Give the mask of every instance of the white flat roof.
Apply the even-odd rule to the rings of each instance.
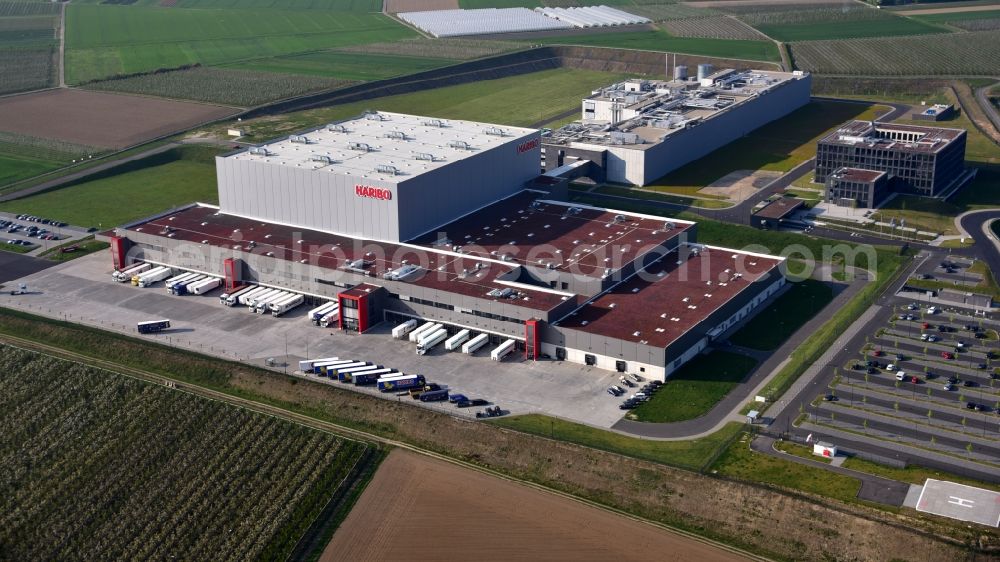
[[[518,140],[537,131],[533,129],[459,120],[449,120],[387,112],[374,112],[331,124],[311,131],[262,144],[258,148],[266,149],[267,154],[257,153],[250,149],[225,157],[234,160],[249,160],[283,166],[311,169],[319,173],[330,173],[372,178],[387,182],[397,183],[487,150]],[[330,162],[322,161],[328,156]]]

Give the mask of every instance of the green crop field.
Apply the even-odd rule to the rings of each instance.
[[[73,5],[67,7],[67,80],[74,84],[106,77],[182,66],[196,63],[219,64],[377,42],[391,41],[416,36],[415,32],[380,14],[299,10],[283,12],[268,10],[183,10],[125,6]]]
[[[0,17],[20,16],[55,15],[60,12],[60,8],[57,3],[40,0],[33,1],[29,0],[0,0]]]
[[[957,22],[1000,18],[1000,9],[996,10],[992,10],[967,12],[956,12],[910,16],[912,19],[930,23],[945,24],[950,24]]]
[[[324,10],[342,12],[380,12],[382,5],[381,0],[177,0],[170,8],[230,9],[251,10],[273,9],[286,11],[303,10]],[[124,0],[123,4],[136,7],[163,7],[163,0]],[[114,3],[107,0],[74,0],[73,4],[92,4],[97,5]]]
[[[515,76],[362,101],[332,107],[246,121],[242,125],[254,141],[261,141],[294,131],[340,119],[356,116],[369,109],[424,115],[447,119],[464,119],[516,126],[524,126],[551,121],[567,111],[579,109],[579,100],[597,87],[622,79],[620,74],[571,69],[556,69]]]
[[[5,429],[0,436],[0,462],[4,467],[4,494],[0,494],[0,538],[5,560],[137,560],[142,559],[217,560],[285,559],[339,488],[352,485],[354,465],[373,462],[367,445],[240,408],[89,367],[6,346],[0,348],[0,421]]]
[[[337,88],[353,83],[349,81],[315,76],[293,76],[286,74],[214,67],[198,67],[189,69],[153,73],[95,82],[85,85],[89,89],[103,90],[199,101],[244,107],[251,107],[271,101],[292,97],[317,91]]]
[[[330,51],[320,52],[261,59],[230,65],[231,68],[259,71],[330,77],[342,80],[359,81],[377,80],[431,69],[459,62],[447,59],[377,54],[349,53]]]
[[[631,417],[639,421],[660,423],[675,422],[692,419],[705,415],[726,395],[747,376],[757,363],[755,359],[741,354],[719,351],[714,351],[706,355],[699,355],[673,373],[664,385],[653,395],[651,399],[632,411]]]
[[[40,89],[52,86],[55,80],[55,59],[56,53],[55,28],[57,19],[50,15],[49,6],[32,2],[0,2],[0,95]]]
[[[209,203],[217,202],[216,176],[214,160],[217,150],[203,147],[182,147],[141,160],[131,162],[98,174],[94,178],[68,184],[57,189],[0,204],[0,210],[44,216],[77,225],[97,227],[109,227],[125,223],[170,208],[197,201]]]
[[[0,186],[29,178],[59,167],[61,163],[46,160],[19,156],[8,155],[0,152]]]
[[[574,35],[538,38],[532,39],[531,43],[554,44],[564,44],[644,50],[681,53],[714,57],[769,61],[780,61],[780,56],[776,45],[770,41],[735,40],[700,38],[674,37],[663,31],[613,32],[584,35]]]
[[[103,149],[0,131],[0,187],[24,179],[70,164],[74,160],[100,154]]]
[[[881,37],[943,33],[948,33],[947,29],[908,18],[895,16],[891,16],[886,18],[840,22],[823,22],[792,24],[756,25],[757,29],[774,39],[785,42],[872,37]]]

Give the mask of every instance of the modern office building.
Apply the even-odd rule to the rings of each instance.
[[[966,131],[962,130],[856,120],[843,125],[818,142],[814,182],[826,184],[828,177],[838,170],[845,168],[886,172],[889,191],[936,197],[948,192],[966,177],[964,166]],[[878,202],[874,200],[868,207]]]
[[[838,169],[826,176],[825,191],[825,200],[840,206],[866,208],[875,208],[889,195],[888,180],[887,172],[844,167]]]

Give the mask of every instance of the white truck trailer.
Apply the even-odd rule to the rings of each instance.
[[[408,336],[409,341],[413,343],[417,343],[421,337],[439,329],[442,325],[432,322],[427,322],[411,332]]]
[[[303,372],[312,372],[314,364],[322,362],[326,362],[335,361],[339,360],[339,357],[330,357],[326,358],[307,360],[299,360],[299,370]]]
[[[313,374],[324,374],[329,369],[331,369],[351,363],[358,363],[354,360],[337,359],[339,360],[321,361],[314,362],[313,369]]]
[[[198,274],[191,272],[184,272],[180,274],[172,277],[171,277],[164,281],[164,287],[169,291],[172,289],[173,285],[177,283],[186,281],[191,279],[197,276]]]
[[[188,291],[193,294],[198,295],[203,295],[215,289],[221,285],[222,279],[215,277],[208,277],[193,285],[188,285]]]
[[[269,309],[273,317],[277,317],[303,304],[305,297],[300,294],[292,294],[283,299],[269,304]]]
[[[328,327],[335,323],[339,322],[340,315],[338,306],[321,318],[317,324],[322,327]]]
[[[139,275],[137,286],[145,288],[168,278],[172,275],[172,268],[164,266],[163,267],[155,269]]]
[[[257,314],[263,314],[269,310],[270,304],[282,300],[291,294],[291,293],[284,291],[278,291],[278,292],[266,297],[258,299],[254,307],[253,312]]]
[[[480,334],[462,345],[461,352],[467,354],[472,354],[488,343],[489,338],[488,334]]]
[[[307,319],[317,325],[319,321],[324,316],[336,308],[339,308],[338,302],[330,301],[324,303],[308,312]]]
[[[392,333],[392,337],[395,339],[402,339],[408,335],[413,329],[415,329],[418,323],[416,319],[411,319],[393,328]]]
[[[248,308],[251,312],[254,312],[259,303],[265,301],[273,296],[283,292],[280,289],[269,288],[268,289],[258,294],[251,298],[248,298],[246,304]]]
[[[240,296],[253,290],[256,286],[249,285],[240,287],[231,292],[225,292],[219,296],[220,304],[231,306],[235,305],[239,297]]]
[[[170,289],[171,292],[176,295],[184,295],[190,293],[190,288],[194,285],[209,277],[202,274],[196,274],[196,275],[186,280],[174,284]]]
[[[240,294],[236,302],[241,306],[249,306],[250,301],[260,295],[271,290],[270,288],[258,286],[248,292]]]
[[[461,348],[462,344],[470,338],[471,331],[467,329],[463,329],[453,336],[445,341],[445,349],[449,351],[453,351]]]
[[[447,338],[447,330],[443,328],[440,328],[428,335],[423,337],[417,344],[416,353],[419,355],[425,355],[428,351],[442,342]]]
[[[112,279],[117,282],[126,282],[131,281],[132,277],[153,268],[152,264],[146,263],[140,263],[129,266],[124,269],[116,271],[112,273]]]
[[[496,361],[502,361],[507,356],[515,350],[516,340],[508,339],[501,344],[491,352],[491,360]]]

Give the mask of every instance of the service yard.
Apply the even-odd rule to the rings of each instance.
[[[990,471],[1000,470],[1000,345],[997,339],[998,321],[973,315],[971,310],[955,309],[895,297],[891,311],[855,358],[837,368],[835,379],[825,395],[816,396],[816,408],[804,421],[810,424],[851,433],[865,441],[880,442],[887,448],[899,450],[900,444],[935,453],[938,461],[953,464],[960,471],[962,466]]]
[[[78,144],[114,149],[124,148],[234,114],[237,109],[221,106],[71,89],[58,89],[7,97],[0,99],[0,130]]]
[[[510,414],[543,413],[590,425],[608,428],[622,417],[621,400],[606,393],[607,387],[618,380],[619,374],[577,364],[555,361],[527,362],[514,353],[502,362],[490,361],[488,345],[471,357],[439,347],[424,356],[417,356],[414,345],[406,340],[393,340],[390,334],[392,325],[385,323],[361,335],[316,327],[304,318],[310,307],[301,306],[280,318],[254,315],[244,307],[225,307],[218,302],[219,289],[205,296],[174,296],[164,291],[162,283],[143,289],[111,281],[109,256],[103,252],[45,270],[18,281],[29,284],[31,295],[0,296],[0,305],[134,335],[137,321],[170,318],[173,329],[149,336],[165,343],[221,357],[263,365],[272,358],[278,366],[288,363],[287,372],[293,375],[299,360],[330,357],[368,361],[408,373],[423,374],[430,381],[471,398],[483,398]],[[446,402],[422,404],[432,408],[471,417],[483,408],[459,408]],[[381,394],[372,387],[358,387],[308,375],[332,385],[373,394]],[[399,397],[389,393],[386,398],[411,401],[409,396]]]
[[[743,556],[557,495],[403,450],[395,450],[385,460],[364,493],[338,530],[320,558],[320,562],[397,560],[420,561],[495,560],[602,561],[606,560],[635,561],[649,560],[652,552],[668,553],[671,560],[698,560],[727,561],[746,560]]]

